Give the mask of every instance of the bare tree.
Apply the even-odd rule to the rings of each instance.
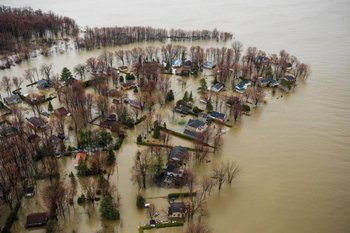
[[[202,222],[197,222],[199,223],[193,223],[187,227],[189,228],[186,229],[186,233],[212,233],[212,232],[208,226],[206,224]]]
[[[139,151],[137,152],[135,157],[134,160],[134,165],[132,168],[132,181],[137,184],[139,189],[146,189],[148,179],[152,178],[153,175],[152,166],[154,163],[154,157],[151,153],[150,150],[146,150],[141,152]]]
[[[226,163],[226,169],[227,181],[230,185],[231,184],[233,180],[237,175],[239,171],[239,166],[236,162],[228,161]]]
[[[12,81],[14,86],[15,86],[16,89],[19,89],[23,83],[23,81],[24,81],[22,77],[18,77],[17,76],[13,77]]]
[[[227,180],[227,171],[226,167],[224,163],[220,163],[220,165],[215,166],[212,171],[213,173],[212,178],[215,180],[218,185],[218,189],[221,190],[222,186]]]
[[[80,78],[82,81],[85,77],[86,70],[86,66],[82,64],[80,64],[76,65],[73,69],[74,73],[80,76]]]
[[[49,82],[51,74],[53,66],[52,64],[46,65],[48,64],[42,64],[40,68],[40,72],[44,79],[48,80]]]
[[[7,92],[8,95],[12,95],[11,94],[12,83],[9,77],[7,76],[3,76],[1,82],[2,89]]]

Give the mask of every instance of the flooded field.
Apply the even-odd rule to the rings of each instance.
[[[302,1],[237,1],[221,0],[216,2],[208,1],[180,1],[166,3],[158,0],[146,1],[135,0],[112,3],[108,1],[71,1],[63,0],[55,4],[46,1],[4,0],[0,3],[11,6],[28,6],[49,10],[74,18],[79,25],[99,26],[116,25],[148,25],[156,27],[195,29],[216,28],[233,32],[236,39],[242,41],[245,47],[254,46],[267,52],[276,53],[283,49],[311,65],[312,73],[307,81],[298,85],[294,92],[287,95],[279,94],[273,97],[267,92],[267,103],[254,110],[250,117],[245,117],[225,134],[222,150],[218,152],[212,162],[195,171],[200,175],[210,169],[213,163],[229,158],[238,162],[241,167],[241,173],[231,186],[225,186],[220,192],[214,191],[209,200],[209,216],[207,220],[214,233],[257,232],[344,233],[350,230],[350,77],[350,2],[345,0],[329,1],[322,0]],[[135,143],[138,133],[136,128],[129,135],[117,156],[117,166],[112,180],[118,186],[121,197],[121,220],[116,223],[101,223],[98,212],[88,217],[84,208],[76,206],[62,232],[73,232],[92,233],[106,226],[119,232],[127,233],[137,232],[137,226],[148,221],[145,212],[135,209],[136,186],[132,184],[130,171],[135,153],[139,148]],[[38,67],[43,63],[52,63],[54,72],[60,72],[64,65],[70,69],[77,64],[85,62],[86,58],[99,56],[103,49],[90,51],[72,51],[50,57],[39,57],[5,71],[0,71],[0,75],[19,76],[29,67]],[[44,210],[38,194],[35,198],[25,200],[19,218],[13,229],[17,233],[27,232],[23,227],[25,217],[24,213],[28,210]],[[153,187],[145,191],[145,197],[158,197],[165,196],[173,190]],[[71,158],[61,158],[62,174],[66,179],[73,167]],[[171,78],[176,97],[182,96],[182,91],[175,76]],[[183,227],[148,232],[167,233],[183,233]],[[158,210],[165,210],[167,204],[165,199],[156,198]],[[199,81],[188,78],[185,90],[194,90],[194,84]],[[169,128],[182,129],[180,125],[171,123],[172,112],[165,112],[169,117]],[[199,42],[200,46],[225,46],[216,42]],[[172,144],[182,144],[189,143],[173,137]],[[134,44],[122,47],[146,46],[148,44]],[[107,48],[107,50],[114,51],[119,48]],[[34,229],[33,233],[42,232]]]

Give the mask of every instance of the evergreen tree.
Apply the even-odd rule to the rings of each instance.
[[[49,101],[48,106],[48,111],[51,112],[53,111],[53,107],[51,101]]]
[[[200,87],[197,89],[202,93],[204,93],[208,89],[206,80],[203,78],[200,80]]]
[[[66,67],[65,66],[62,70],[61,75],[61,80],[65,82],[66,82],[70,79],[74,77],[73,76],[70,70]]]
[[[190,92],[189,101],[193,102],[193,98],[192,91]]]
[[[189,100],[188,96],[188,92],[187,91],[184,93],[183,100],[183,101],[188,102]]]
[[[111,196],[104,196],[101,202],[100,208],[100,212],[103,219],[110,220],[118,220],[120,217],[119,211],[117,209],[115,205]]]
[[[99,135],[97,144],[104,149],[112,143],[113,139],[111,133],[110,133],[106,131],[101,131]]]
[[[158,139],[160,138],[160,129],[158,121],[155,121],[154,124],[153,138]]]
[[[110,147],[108,151],[107,159],[107,163],[108,165],[112,165],[116,159],[115,154],[112,147]]]
[[[87,166],[86,162],[84,160],[80,159],[78,163],[77,170],[77,175],[80,176],[88,176],[90,172],[88,167]]]
[[[211,102],[211,99],[209,99],[206,104],[206,108],[207,112],[209,112],[213,111],[213,106]]]
[[[170,89],[167,94],[166,100],[169,102],[174,100],[174,94],[172,89]]]

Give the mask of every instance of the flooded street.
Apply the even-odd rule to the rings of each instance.
[[[214,191],[208,200],[209,212],[208,223],[215,233],[251,233],[255,232],[272,233],[284,232],[289,233],[347,233],[350,228],[350,63],[350,1],[343,0],[280,1],[276,0],[260,1],[226,0],[214,1],[204,0],[166,2],[158,0],[143,1],[139,0],[120,1],[112,3],[106,0],[96,1],[80,0],[74,1],[62,0],[56,3],[40,0],[2,0],[1,4],[17,7],[28,6],[46,11],[51,10],[58,14],[72,17],[80,26],[145,25],[156,27],[193,29],[216,28],[234,33],[235,39],[243,42],[244,48],[254,46],[269,53],[277,53],[283,49],[311,65],[312,73],[305,83],[301,83],[289,95],[281,94],[272,97],[270,92],[266,97],[267,103],[253,110],[250,117],[244,117],[225,134],[222,150],[216,154],[213,162],[229,158],[238,162],[241,168],[241,173],[230,186],[225,185],[220,192]],[[118,232],[127,233],[137,232],[137,225],[146,223],[147,219],[145,212],[137,210],[135,205],[137,189],[136,185],[132,185],[130,172],[135,154],[138,148],[135,143],[138,133],[136,128],[126,140],[117,155],[117,167],[112,179],[119,189],[121,197],[121,220],[114,226]],[[43,63],[53,63],[54,73],[59,72],[65,66],[71,69],[78,63],[84,63],[88,57],[97,57],[103,49],[90,51],[72,51],[50,57],[38,57],[30,61],[0,72],[0,76],[20,76],[28,67],[38,67]],[[75,205],[77,211],[67,225],[72,227],[61,232],[70,232],[74,229],[82,233],[92,233],[101,228],[98,215],[89,219],[84,213],[84,209]],[[152,187],[145,191],[145,197],[166,196],[171,190]],[[61,163],[66,167],[65,176],[73,169],[70,158],[62,158]],[[183,233],[184,227],[153,231],[159,233]],[[222,47],[226,44],[214,42],[198,42],[202,46]],[[167,205],[166,200],[157,199],[156,203],[161,212]],[[24,232],[23,225],[24,216],[20,216],[21,223],[15,225],[16,232]],[[197,170],[200,175],[210,170],[212,162]],[[40,208],[41,203],[29,203],[32,199],[27,199],[26,204],[33,205],[32,209]],[[179,88],[175,93],[180,95],[181,87],[175,87],[176,80],[172,80],[172,88]],[[193,89],[191,83],[196,81],[188,80],[186,89]],[[185,143],[173,137],[172,144]],[[115,47],[106,49],[114,52],[119,48]],[[131,49],[135,44],[122,47]],[[149,44],[137,44],[144,47]],[[162,43],[151,43],[158,46]],[[179,126],[173,125],[173,129]]]

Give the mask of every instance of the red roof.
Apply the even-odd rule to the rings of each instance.
[[[87,152],[78,152],[76,155],[74,163],[74,166],[78,166],[80,160],[81,158],[84,162],[85,161],[87,157]]]

